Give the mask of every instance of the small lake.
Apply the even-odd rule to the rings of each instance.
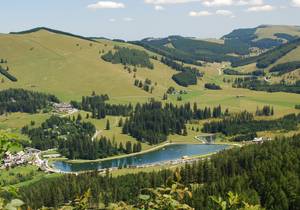
[[[229,147],[228,145],[202,144],[173,144],[164,147],[160,149],[142,154],[139,154],[127,157],[113,159],[96,162],[74,163],[69,163],[62,161],[57,161],[52,164],[57,169],[61,171],[68,172],[74,172],[92,170],[97,170],[101,169],[117,167],[134,166],[154,164],[165,162],[172,161],[180,159],[184,156],[204,155],[207,154],[221,151]]]

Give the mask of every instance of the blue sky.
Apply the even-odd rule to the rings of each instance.
[[[1,0],[1,11],[0,15],[1,23],[1,32],[6,33],[12,31],[20,31],[40,26],[44,26],[74,33],[86,36],[101,36],[111,38],[120,38],[128,40],[135,40],[147,37],[162,37],[170,35],[177,35],[190,36],[202,38],[217,38],[237,28],[254,27],[263,24],[277,24],[300,25],[300,0],[187,0],[100,0]]]

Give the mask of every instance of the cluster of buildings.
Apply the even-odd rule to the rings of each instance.
[[[30,157],[29,155],[22,151],[19,152],[15,154],[13,154],[8,151],[4,154],[3,168],[8,168],[13,167],[25,164],[29,161]]]
[[[15,154],[10,153],[12,152],[7,151],[4,155],[4,159],[3,163],[2,168],[9,168],[27,164],[30,164],[35,165],[41,168],[47,166],[47,163],[39,158],[39,155],[41,151],[36,149],[31,148],[27,148],[23,151],[21,151]]]
[[[55,110],[55,112],[59,113],[63,113],[72,114],[77,112],[78,110],[72,107],[72,105],[67,103],[53,103],[53,106]]]

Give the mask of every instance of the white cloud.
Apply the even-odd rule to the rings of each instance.
[[[209,7],[216,6],[229,6],[234,4],[234,1],[232,0],[205,0],[201,3],[204,5]]]
[[[189,14],[189,16],[194,17],[208,16],[212,15],[212,13],[207,11],[201,11],[197,12],[195,11],[191,11]]]
[[[211,16],[214,15],[225,16],[233,18],[235,17],[233,13],[231,11],[227,10],[218,10],[215,12],[203,11],[195,12],[197,11],[191,11],[189,14],[189,16],[194,17]]]
[[[296,7],[300,7],[300,0],[292,0],[292,5]]]
[[[256,6],[248,8],[247,11],[252,12],[259,12],[266,11],[264,12],[271,11],[272,11],[276,9],[274,6],[268,5],[263,5],[261,6]]]
[[[123,21],[129,22],[133,21],[133,18],[127,17],[126,17],[122,19],[125,20]]]
[[[248,5],[262,5],[264,4],[263,0],[239,0],[238,2],[237,0],[237,5],[243,6]]]
[[[202,0],[202,4],[205,6],[210,7],[229,6],[245,6],[249,5],[254,6],[259,5],[263,5],[263,0]]]
[[[159,5],[155,5],[154,9],[158,11],[161,11],[165,9],[163,6]]]
[[[233,13],[231,11],[227,10],[217,10],[216,13],[216,15],[227,16],[233,18],[235,17]]]
[[[88,5],[87,8],[92,9],[112,9],[125,8],[125,5],[122,3],[110,1],[101,1],[97,2],[98,3]]]
[[[145,0],[145,3],[150,4],[159,5],[174,4],[181,4],[193,2],[199,2],[202,0]]]
[[[117,20],[113,18],[110,18],[109,21],[111,22],[115,22]]]

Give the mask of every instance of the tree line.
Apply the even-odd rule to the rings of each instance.
[[[233,75],[248,76],[265,76],[265,72],[262,70],[257,70],[250,72],[242,72],[232,69],[226,69],[222,72],[226,75]]]
[[[8,90],[4,90],[0,91],[0,115],[5,113],[8,112],[17,112],[36,113],[42,109],[47,108],[52,104],[50,103],[58,103],[59,99],[55,96],[50,94],[46,94],[32,91],[21,89],[6,89]]]
[[[105,118],[107,116],[105,115],[120,116],[127,116],[132,112],[133,108],[131,104],[127,105],[118,104],[120,105],[104,103],[108,100],[109,100],[109,96],[105,94],[106,95],[100,95],[92,94],[92,96],[83,96],[81,102],[73,101],[71,101],[71,105],[75,108],[82,110],[87,111],[92,113],[92,118],[101,119]]]
[[[237,88],[244,88],[257,91],[277,92],[286,92],[300,94],[300,80],[297,81],[293,84],[285,84],[285,82],[283,81],[279,82],[281,83],[271,84],[263,80],[260,80],[256,77],[246,77],[244,78],[236,78],[233,83],[232,86],[232,87]]]
[[[17,82],[18,81],[16,77],[9,73],[9,68],[8,66],[5,70],[1,65],[0,68],[0,74],[4,75],[6,78],[13,82]]]
[[[275,66],[270,69],[270,72],[274,72],[279,74],[277,75],[282,75],[293,71],[299,69],[300,69],[300,61],[292,61],[294,62],[290,62],[279,64]]]
[[[246,111],[239,113],[229,116],[223,118],[223,120],[219,121],[206,122],[203,126],[202,131],[206,133],[221,133],[227,136],[232,136],[241,134],[245,135],[246,134],[262,131],[287,130],[285,131],[296,130],[297,128],[299,122],[300,124],[300,114],[296,115],[297,114],[290,114],[278,119],[266,120],[255,120],[253,114]]]
[[[179,171],[181,176],[180,183],[186,186],[192,193],[193,197],[185,197],[183,202],[196,209],[221,209],[211,197],[226,197],[228,192],[231,191],[239,194],[241,200],[254,204],[259,204],[266,209],[283,210],[298,210],[300,205],[300,161],[299,157],[300,149],[300,135],[288,138],[282,138],[259,145],[251,145],[240,148],[236,148],[222,152],[213,156],[209,159],[204,159],[181,167]],[[176,180],[175,172],[170,170],[161,170],[161,171],[145,173],[143,172],[114,177],[110,176],[108,173],[104,176],[97,173],[85,173],[77,175],[64,175],[49,179],[42,179],[34,183],[21,186],[19,191],[22,199],[27,205],[34,209],[44,206],[56,207],[75,198],[90,189],[91,193],[90,205],[97,207],[102,202],[106,207],[111,203],[122,201],[132,204],[137,204],[141,192],[146,188],[155,188],[168,185],[172,180]]]

